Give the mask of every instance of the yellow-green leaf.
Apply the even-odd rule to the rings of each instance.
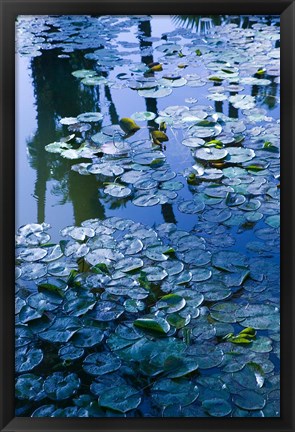
[[[140,126],[136,124],[136,123],[133,119],[129,118],[125,117],[127,118],[121,118],[119,122],[120,126],[125,133],[133,133],[139,130],[140,128]]]

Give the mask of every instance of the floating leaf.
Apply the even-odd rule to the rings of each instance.
[[[233,395],[233,402],[239,407],[243,409],[251,411],[252,410],[257,410],[261,409],[265,406],[266,402],[263,396],[260,394],[252,390],[242,390],[237,394]]]
[[[193,402],[198,398],[199,392],[198,387],[188,380],[184,379],[180,379],[179,381],[174,381],[170,379],[165,379],[157,382],[153,385],[152,392],[152,397],[156,403],[160,405],[167,406],[179,403],[183,406],[189,405]]]
[[[248,95],[235,95],[228,98],[229,102],[232,103],[235,108],[247,109],[251,109],[255,107],[255,97]]]
[[[15,386],[15,394],[18,399],[33,401],[38,401],[44,399],[46,396],[43,390],[43,379],[40,377],[33,374],[22,374],[17,378]]]
[[[154,112],[144,111],[146,112],[137,112],[131,115],[131,119],[132,119],[135,121],[148,121],[152,120],[156,118],[156,114],[152,113]]]
[[[59,349],[58,354],[61,360],[66,361],[71,361],[76,360],[80,358],[84,355],[84,349],[82,348],[78,348],[72,345],[66,345]]]
[[[138,90],[138,94],[146,98],[156,98],[156,99],[164,97],[170,95],[172,92],[172,88],[168,87],[161,87],[157,88],[156,86],[156,88],[140,90]]]
[[[78,330],[72,338],[71,343],[76,347],[86,348],[95,346],[102,342],[104,335],[103,331],[101,330],[97,327],[82,327],[84,328]]]
[[[19,348],[15,353],[15,370],[20,373],[23,372],[27,372],[33,369],[41,363],[43,359],[43,354],[42,349],[22,347],[24,348]]]
[[[92,77],[96,75],[97,75],[96,71],[92,70],[82,69],[81,70],[77,70],[73,72],[72,73],[73,76],[77,78],[81,78]]]
[[[197,150],[196,149],[195,156],[196,158],[201,160],[210,161],[215,161],[224,159],[228,154],[228,149],[205,148],[204,147]]]
[[[117,183],[113,183],[108,185],[107,186],[104,190],[104,193],[117,198],[124,198],[128,197],[132,193],[131,189],[125,186],[121,185]]]
[[[65,374],[61,372],[57,372],[47,377],[47,378],[44,382],[44,390],[46,394],[50,399],[57,400],[62,400],[67,399],[73,395],[77,390],[80,386],[80,380],[76,373]]]
[[[103,119],[103,115],[99,112],[87,112],[82,114],[81,114],[77,116],[78,121],[83,122],[97,122]]]
[[[127,412],[133,409],[137,408],[141,401],[141,397],[138,391],[130,386],[126,385],[121,385],[106,390],[100,395],[99,402],[100,406],[111,409],[118,412],[123,413]]]
[[[232,405],[231,407],[230,403],[223,399],[213,398],[215,399],[208,399],[202,402],[202,406],[207,413],[214,417],[224,417],[230,414],[232,410]]]
[[[247,258],[243,255],[237,252],[229,251],[220,251],[213,254],[212,259],[212,265],[219,269],[231,272],[234,272],[238,270],[242,267],[247,267],[248,263],[248,262]]]
[[[132,272],[132,271],[137,270],[143,266],[143,261],[139,258],[133,257],[129,257],[121,260],[116,263],[115,268],[116,270],[120,270],[125,273]]]
[[[99,301],[89,314],[89,315],[93,319],[97,321],[111,321],[117,319],[122,315],[124,311],[124,307],[114,302],[108,301]]]
[[[110,353],[95,353],[89,355],[84,359],[83,364],[83,368],[85,372],[94,376],[107,374],[114,371],[119,369],[121,365],[121,362],[119,358]]]
[[[135,326],[144,330],[145,330],[162,334],[166,334],[170,330],[170,326],[168,322],[161,318],[156,319],[148,318],[140,318],[134,321],[134,326]]]
[[[60,317],[56,317],[52,325],[46,330],[39,333],[39,337],[44,340],[55,343],[68,342],[81,326],[79,320],[76,318]]]
[[[255,152],[251,149],[242,148],[238,147],[227,147],[227,150],[228,154],[226,158],[227,161],[231,163],[241,163],[249,161],[255,157]]]
[[[128,134],[130,133],[134,133],[140,129],[140,125],[139,127],[132,118],[128,118],[123,117],[125,118],[121,118],[119,122],[120,126],[124,132]]]
[[[47,152],[61,154],[64,150],[73,148],[72,147],[71,144],[69,144],[65,142],[54,142],[45,146],[45,149]]]
[[[212,209],[214,210],[209,210],[204,212],[203,214],[203,218],[208,221],[213,222],[221,223],[227,220],[231,217],[231,211],[228,209]]]
[[[164,309],[168,313],[173,313],[179,311],[185,307],[186,303],[185,299],[182,297],[176,294],[170,294],[163,296],[157,304],[156,306],[160,309]]]
[[[22,279],[28,280],[32,280],[40,278],[46,275],[47,271],[47,267],[45,264],[37,263],[33,263],[31,264],[27,264],[22,266],[21,270],[22,272],[21,277],[22,275]]]
[[[148,152],[144,152],[136,154],[133,157],[133,162],[137,163],[141,165],[149,165],[153,164],[160,163],[165,160],[165,156],[162,152],[158,151],[152,151]]]
[[[152,139],[154,143],[155,144],[159,145],[163,142],[165,142],[169,140],[168,136],[163,132],[159,130],[155,130],[151,132]]]
[[[145,195],[140,195],[134,198],[132,201],[134,205],[141,207],[155,206],[156,205],[160,202],[160,198],[159,197],[152,194],[148,195],[149,194],[143,194]]]
[[[68,125],[66,126],[72,125],[78,123],[78,119],[75,117],[67,117],[60,119],[60,123],[63,125]]]
[[[107,83],[107,79],[101,76],[88,76],[81,80],[81,82],[85,85],[90,86],[102,85]]]

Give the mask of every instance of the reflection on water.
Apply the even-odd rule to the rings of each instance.
[[[45,144],[58,140],[64,131],[60,129],[58,119],[69,116],[75,116],[82,112],[100,111],[102,102],[107,110],[111,124],[118,124],[119,116],[112,94],[116,91],[107,86],[83,87],[71,74],[72,70],[91,69],[94,65],[93,61],[85,58],[85,50],[74,50],[67,58],[60,58],[58,49],[43,50],[41,55],[33,58],[31,62],[31,70],[34,89],[38,128],[35,135],[28,143],[31,167],[36,171],[36,180],[34,194],[37,201],[37,213],[32,213],[32,219],[40,223],[45,220],[51,222],[60,218],[54,214],[54,207],[48,207],[46,216],[45,207],[46,195],[50,193],[54,203],[54,196],[61,202],[71,202],[73,207],[73,222],[78,224],[85,219],[93,217],[105,217],[105,204],[98,197],[97,188],[97,182],[92,176],[85,178],[71,172],[71,162],[62,159],[54,161],[45,150]],[[239,27],[248,28],[252,25],[248,17],[230,17],[212,15],[204,17],[184,16],[176,16],[172,17],[177,29],[182,27],[193,29],[195,36],[205,34],[214,26],[224,25],[229,22],[237,23]],[[134,35],[134,39],[138,41],[138,48],[141,62],[146,65],[154,62],[151,23],[150,19],[140,21]],[[278,90],[278,84],[272,79],[272,84],[268,86],[262,86],[252,85],[250,95],[255,96],[260,106],[266,106],[268,110],[277,109],[276,97]],[[226,114],[231,118],[239,118],[239,109],[235,108],[232,103],[220,101],[214,101],[214,111]],[[158,115],[157,99],[146,97],[145,102],[145,109]],[[162,210],[163,217],[166,222],[176,220],[173,208],[170,204],[165,204],[166,211]],[[128,98],[133,107],[132,111],[136,111],[138,102],[134,95],[129,93]],[[58,183],[51,192],[47,188],[49,179]],[[110,66],[107,71],[101,71],[102,76],[108,77],[114,66]],[[217,92],[223,84],[212,82]],[[150,128],[156,124],[151,120],[146,123]],[[188,89],[183,89],[183,96],[189,95]],[[229,96],[235,96],[237,92],[230,92]],[[85,181],[85,187],[81,186]]]
[[[219,416],[248,417],[279,417],[279,209],[280,172],[279,87],[279,17],[263,16],[145,16],[115,17],[76,16],[18,18],[18,55],[30,58],[30,68],[17,70],[22,83],[31,76],[35,106],[29,107],[38,124],[33,135],[17,143],[18,148],[27,147],[28,159],[19,161],[18,177],[25,191],[21,204],[33,194],[35,201],[24,217],[20,203],[18,207],[18,225],[31,224],[18,230],[17,269],[17,330],[20,334],[17,367],[18,415],[83,417],[120,416],[162,416],[195,417]],[[51,239],[43,222],[51,224]],[[24,175],[28,163],[31,177]],[[61,384],[65,398],[57,393]],[[25,187],[34,178],[34,188]]]

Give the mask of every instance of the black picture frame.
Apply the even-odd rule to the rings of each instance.
[[[285,0],[228,0],[223,2],[219,0],[186,1],[166,0],[129,0],[125,1],[111,0],[44,0],[0,0],[1,62],[1,116],[0,125],[1,137],[0,154],[1,202],[0,223],[0,261],[1,265],[0,302],[1,339],[0,358],[0,428],[2,432],[52,431],[67,432],[79,430],[84,432],[97,431],[143,431],[148,432],[167,431],[171,432],[175,431],[271,431],[290,432],[295,431],[294,408],[294,350],[295,345],[294,330],[295,289],[294,282],[295,256],[294,241],[294,179],[295,166],[294,153],[295,138],[294,134],[295,112],[295,76],[294,72],[295,52],[295,1]],[[15,185],[14,156],[15,110],[14,56],[15,48],[15,19],[16,15],[109,14],[176,14],[180,12],[184,14],[226,14],[230,15],[247,14],[279,14],[281,18],[281,145],[282,160],[281,190],[282,198],[281,235],[281,304],[281,333],[282,337],[281,374],[282,393],[281,398],[281,418],[143,418],[105,418],[93,419],[23,418],[14,416],[14,227],[15,207],[14,203]]]

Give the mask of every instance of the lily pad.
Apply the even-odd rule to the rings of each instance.
[[[101,301],[96,304],[96,305],[93,310],[89,313],[89,316],[93,319],[97,321],[112,321],[119,318],[123,313],[124,311],[124,307],[119,304],[116,303],[111,301]]]
[[[139,97],[140,96],[141,96],[145,98],[156,98],[156,99],[168,96],[169,95],[172,93],[172,88],[168,87],[155,87],[157,88],[138,90]]]
[[[99,399],[99,403],[102,407],[111,409],[120,413],[124,413],[136,408],[140,404],[141,400],[140,392],[134,388],[130,386],[126,385],[122,385],[107,389],[101,395]]]
[[[145,111],[143,112],[137,112],[131,115],[131,118],[136,121],[148,121],[152,120],[156,118],[156,114],[152,113],[154,112]]]
[[[46,396],[43,389],[43,379],[39,376],[32,374],[22,374],[17,378],[15,386],[15,396],[19,399],[30,401],[39,401],[45,398]]]
[[[59,349],[58,354],[61,360],[66,361],[71,361],[76,360],[80,358],[84,355],[84,349],[82,348],[78,348],[72,345],[66,345]]]
[[[94,353],[88,355],[83,362],[83,367],[84,371],[91,375],[97,376],[98,375],[104,375],[119,369],[121,365],[121,362],[119,358],[110,353]]]
[[[132,200],[132,203],[137,206],[142,207],[146,207],[153,206],[157,205],[160,201],[160,197],[153,194],[144,194],[136,197]]]
[[[71,343],[76,347],[86,348],[95,346],[102,342],[102,341],[104,337],[104,332],[97,327],[85,327],[79,330],[78,330],[72,338]]]
[[[170,326],[168,322],[161,318],[154,319],[152,318],[138,318],[138,319],[134,321],[134,326],[148,331],[162,334],[166,334],[170,330]]]
[[[51,375],[47,377],[47,378],[44,382],[44,390],[46,394],[50,399],[57,400],[62,400],[70,398],[77,391],[80,386],[80,380],[77,375],[78,374],[73,373],[67,374],[60,372],[56,372]]]
[[[78,121],[81,122],[97,122],[103,119],[103,115],[99,112],[87,112],[82,114],[81,114],[77,116]]]
[[[114,197],[119,198],[125,198],[131,195],[132,191],[131,189],[127,187],[116,183],[111,183],[113,184],[109,184],[104,190],[104,194],[105,193]]]
[[[228,154],[228,149],[227,149],[206,148],[204,147],[199,149],[195,152],[194,156],[198,159],[206,161],[216,161],[224,159]]]
[[[48,329],[44,331],[39,333],[39,337],[44,340],[55,343],[68,342],[81,326],[80,322],[77,318],[61,317],[56,317],[52,325]]]
[[[243,409],[251,411],[254,410],[258,410],[263,409],[266,403],[266,401],[262,395],[258,393],[253,390],[242,390],[237,394],[233,395],[233,402],[239,407]]]
[[[214,417],[224,417],[230,414],[232,410],[232,407],[230,403],[223,399],[214,398],[212,399],[208,399],[202,402],[202,406],[207,413]]]
[[[180,379],[179,381],[174,381],[170,379],[164,379],[156,382],[152,388],[152,397],[156,403],[163,406],[167,406],[179,403],[183,406],[189,405],[197,399],[199,394],[199,391],[197,386],[188,380],[184,379]]]
[[[231,163],[241,163],[246,162],[251,160],[255,157],[255,153],[254,150],[240,147],[227,147],[227,150],[228,154],[225,160]]]
[[[15,358],[15,368],[16,372],[26,372],[30,371],[40,364],[42,362],[43,358],[43,353],[41,349],[24,347],[17,350],[16,349]]]

